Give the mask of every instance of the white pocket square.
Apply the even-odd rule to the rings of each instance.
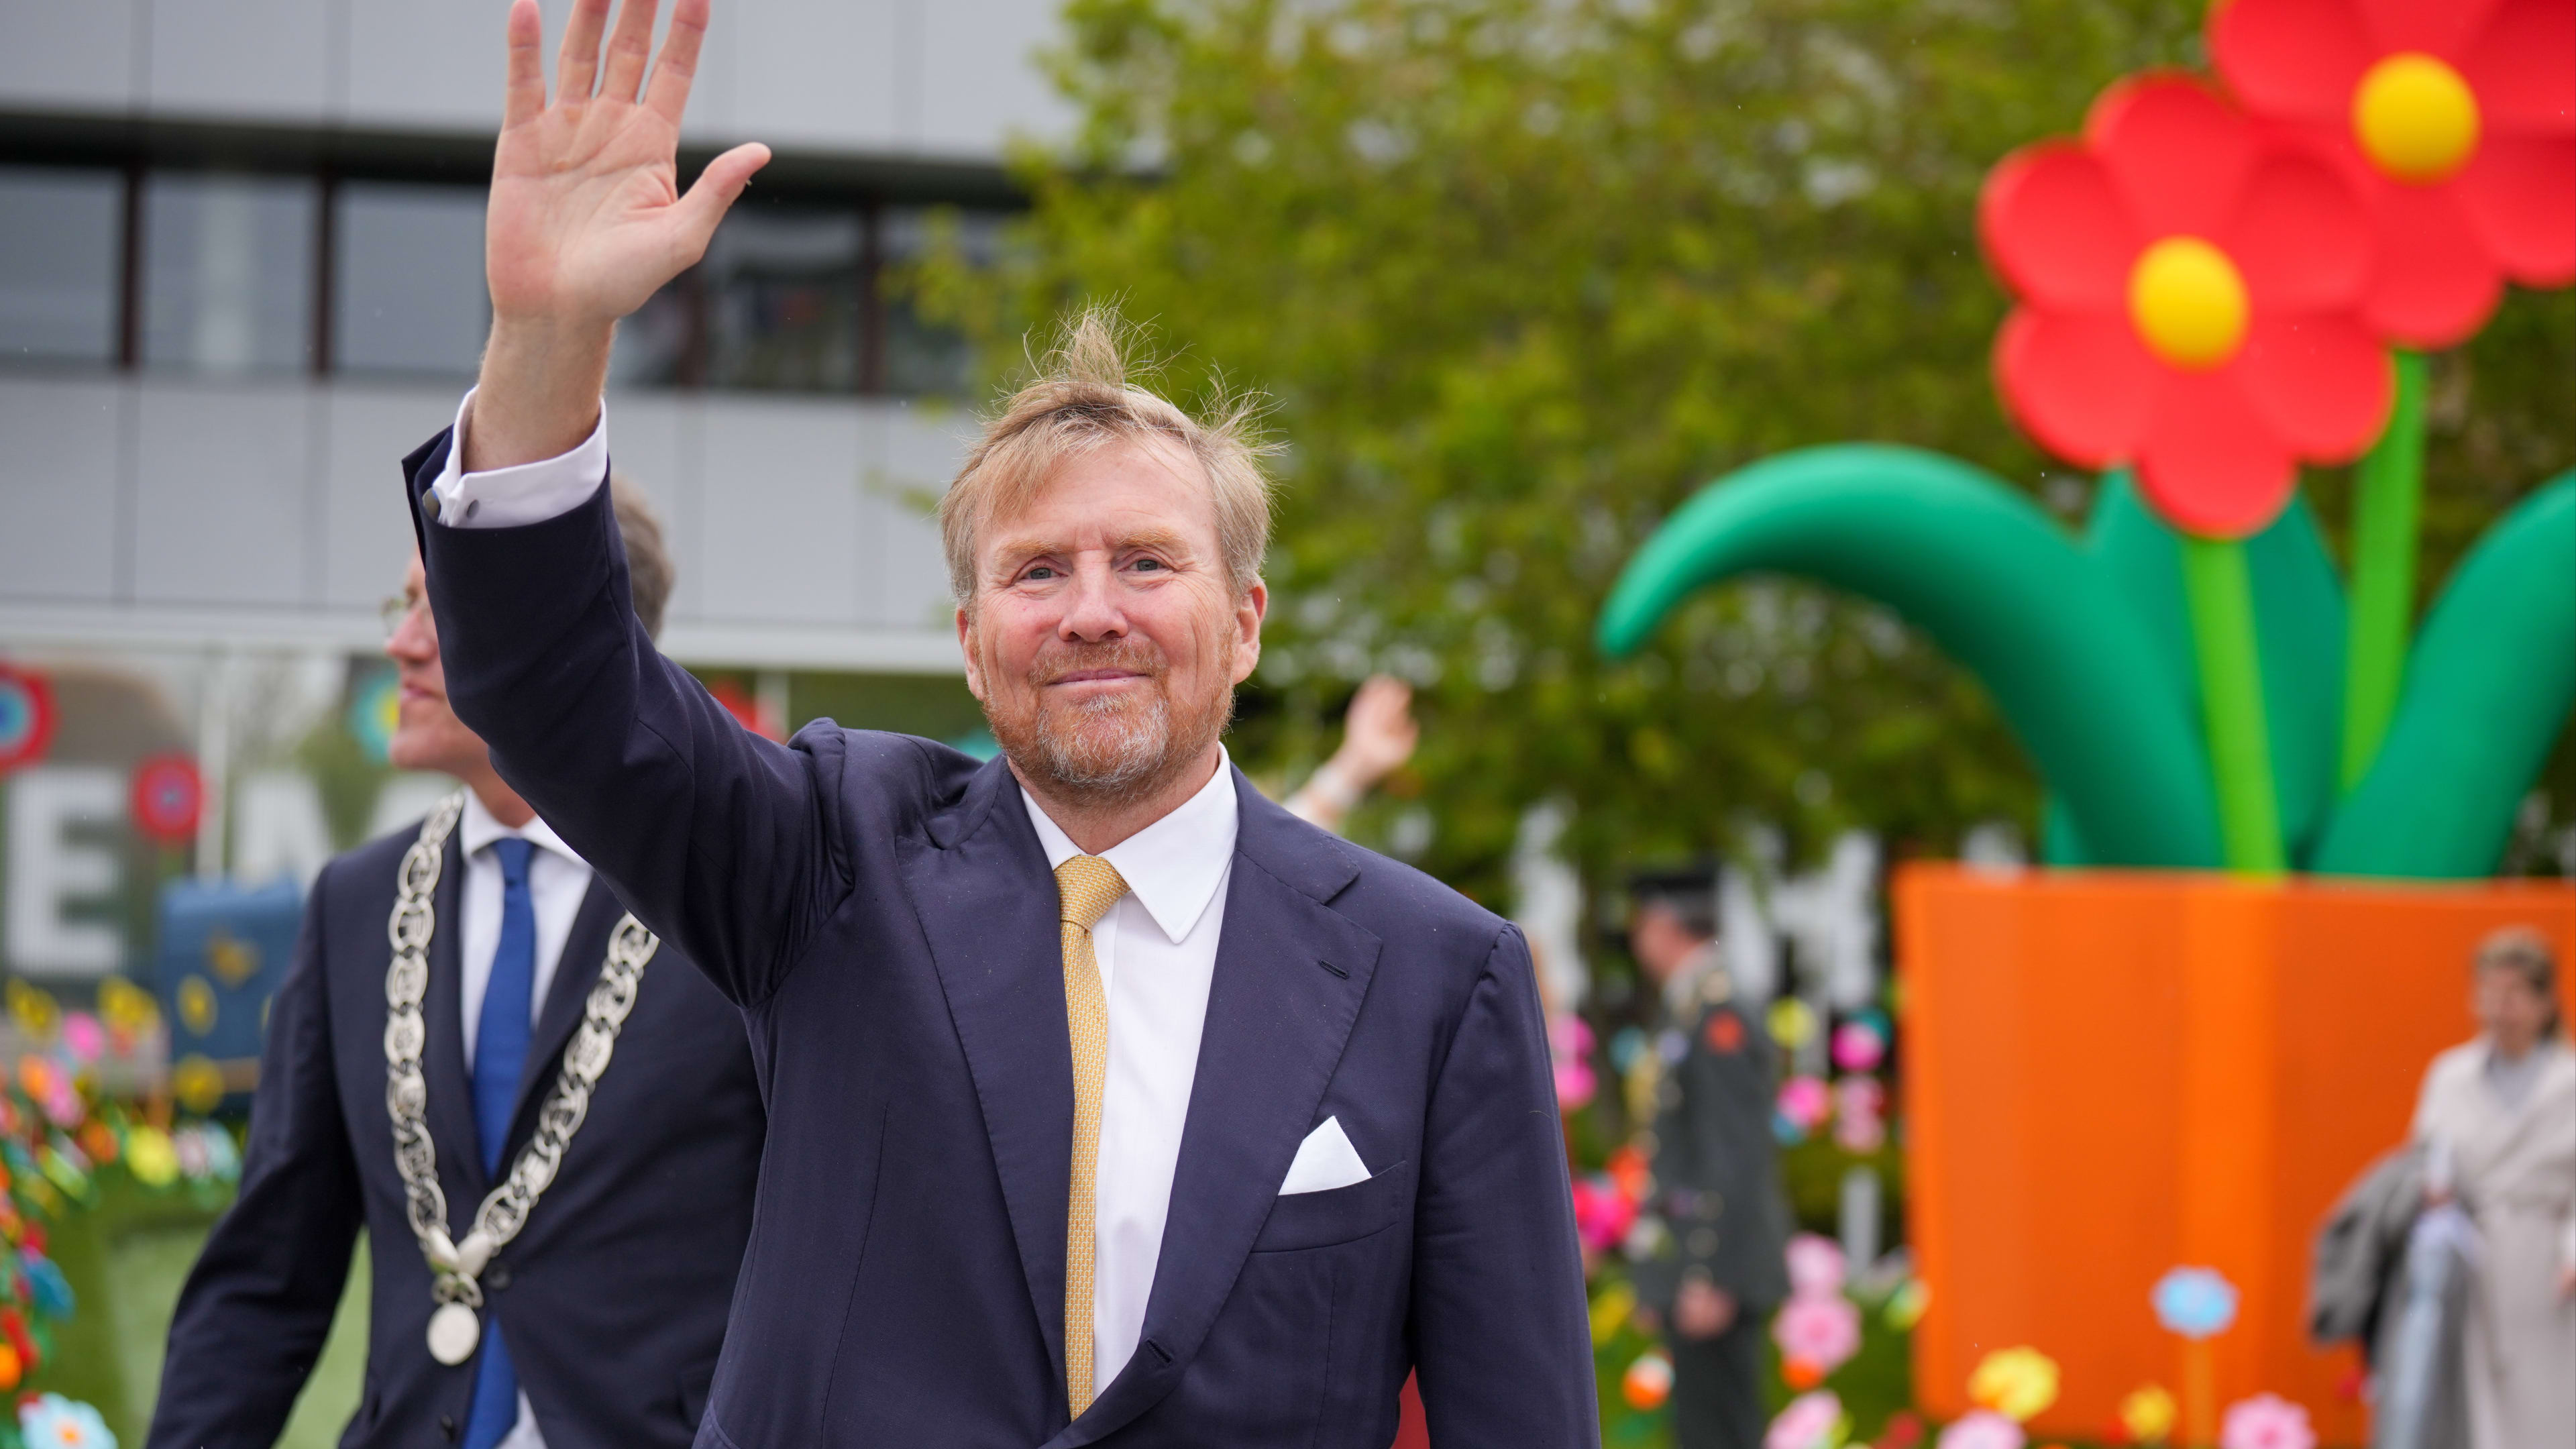
[[[1372,1175],[1335,1118],[1330,1118],[1313,1130],[1300,1146],[1279,1192],[1283,1196],[1333,1190],[1367,1181]]]

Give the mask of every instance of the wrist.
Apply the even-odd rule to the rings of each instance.
[[[579,445],[596,426],[614,333],[613,321],[582,322],[558,318],[496,318],[484,356],[462,446],[464,471],[483,472],[558,457]]]

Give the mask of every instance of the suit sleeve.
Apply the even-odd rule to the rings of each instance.
[[[659,653],[631,607],[626,561],[603,473],[590,498],[568,513],[513,527],[450,527],[424,515],[422,496],[444,468],[451,435],[444,433],[405,461],[451,705],[489,745],[497,770],[657,933],[671,939],[738,1005],[764,1001],[853,878],[825,814],[836,803],[844,743],[838,731],[815,730],[789,748],[745,730],[692,676]]]
[[[148,1449],[272,1443],[281,1432],[328,1335],[343,1290],[363,1215],[360,1185],[333,1073],[327,980],[322,957],[326,870],[307,905],[294,963],[273,999],[238,1199],[215,1226],[176,1304]]]
[[[1419,1384],[1434,1445],[1596,1446],[1599,1436],[1592,1353],[1565,1154],[1533,967],[1520,932],[1507,926],[1492,948],[1435,1080],[1424,1138],[1424,1160],[1416,1212],[1412,1314]]]

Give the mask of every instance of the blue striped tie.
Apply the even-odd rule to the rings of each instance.
[[[504,884],[500,934],[479,1016],[472,1075],[476,1125],[486,1177],[499,1177],[518,1086],[530,1046],[536,931],[528,874],[533,845],[523,838],[503,837],[490,846],[502,870]],[[516,1426],[519,1382],[504,1341],[496,1305],[486,1298],[484,1331],[472,1402],[463,1439],[464,1449],[492,1449]]]

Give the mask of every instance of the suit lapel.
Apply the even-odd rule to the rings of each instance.
[[[556,1080],[564,1046],[585,1015],[587,998],[604,964],[609,931],[624,910],[609,887],[594,874],[558,961],[545,1000],[535,1020],[511,1115],[510,1148],[515,1153],[525,1132],[534,1130],[527,1120],[533,1104]]]
[[[1324,904],[1357,874],[1338,842],[1323,838],[1257,793],[1237,771],[1239,827],[1202,1039],[1160,1253],[1138,1351],[1080,1422],[1049,1441],[1049,1449],[1089,1444],[1117,1430],[1163,1398],[1192,1360],[1223,1307],[1336,1068],[1373,976],[1381,942]]]
[[[452,833],[446,844],[440,877],[435,892],[435,927],[429,952],[430,980],[424,1005],[428,1037],[422,1066],[428,1094],[425,1116],[437,1154],[443,1189],[449,1193],[452,1221],[461,1208],[467,1215],[486,1190],[473,1114],[471,1078],[463,1041],[462,895],[466,866],[460,838]]]
[[[1073,1112],[1072,1064],[1062,977],[1054,882],[1007,767],[998,756],[976,774],[957,809],[930,822],[929,839],[898,838],[906,889],[927,941],[979,1101],[1038,1327],[1061,1379],[1066,1235]]]

